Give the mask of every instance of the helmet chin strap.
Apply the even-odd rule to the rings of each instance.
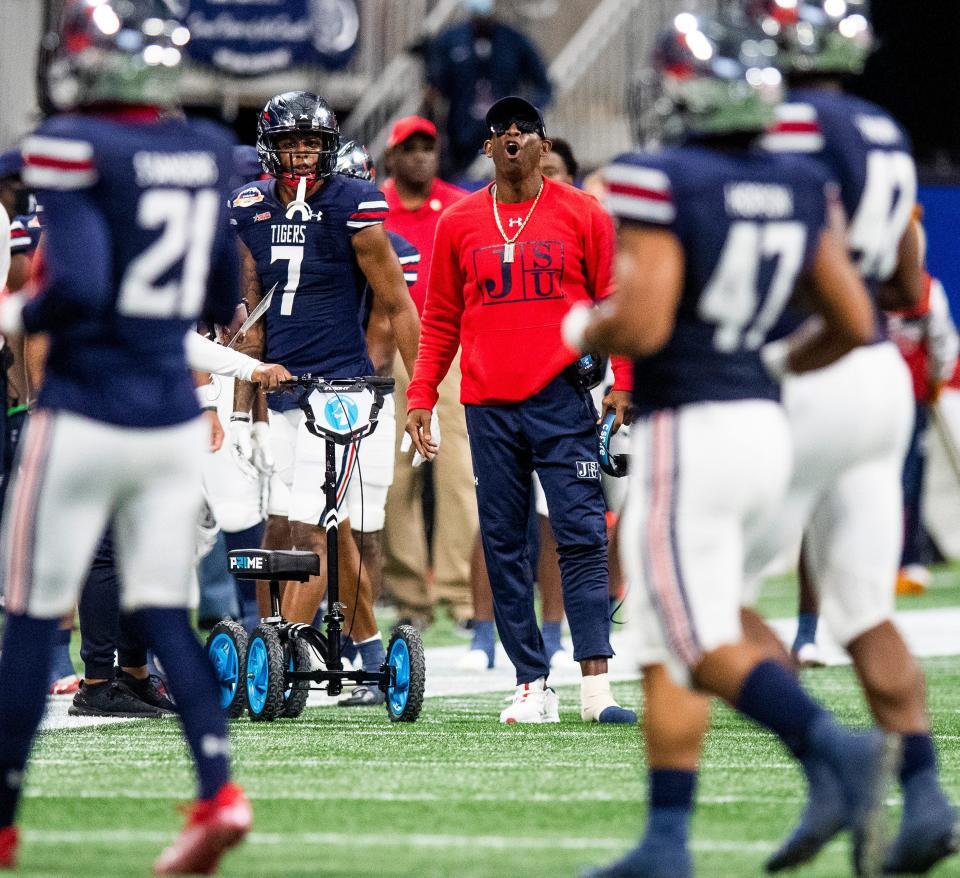
[[[306,202],[307,176],[300,176],[298,182],[296,196],[294,200],[289,203],[285,215],[287,219],[293,220],[299,215],[303,221],[309,221],[312,215],[312,211]]]

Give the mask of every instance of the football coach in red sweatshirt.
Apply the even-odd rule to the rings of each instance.
[[[501,713],[501,723],[559,722],[557,695],[545,684],[550,667],[535,616],[527,537],[532,472],[537,471],[546,495],[559,552],[564,600],[576,658],[582,669],[581,716],[599,722],[635,722],[636,714],[617,705],[610,690],[606,660],[613,655],[608,636],[608,582],[605,511],[597,459],[597,415],[574,355],[561,341],[560,322],[573,304],[605,298],[612,284],[614,232],[610,218],[595,199],[570,186],[542,177],[539,157],[550,149],[540,112],[520,97],[507,97],[492,105],[485,118],[490,132],[483,149],[494,162],[496,182],[449,207],[439,220],[422,319],[418,358],[408,392],[407,430],[418,450],[429,459],[438,451],[430,432],[431,411],[437,402],[437,388],[461,345],[462,390],[472,456],[483,545],[494,598],[495,617],[501,640],[518,673],[515,701]],[[618,411],[618,427],[630,403],[630,367],[615,363],[616,384],[603,405]]]

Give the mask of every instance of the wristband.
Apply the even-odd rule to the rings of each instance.
[[[211,405],[216,405],[211,400],[207,392],[213,386],[211,382],[206,384],[198,385],[195,389],[198,403],[202,409],[204,409]]]
[[[230,421],[235,422],[251,423],[252,419],[251,414],[246,412],[235,411],[231,414]]]
[[[789,359],[791,352],[791,348],[787,339],[782,339],[765,345],[760,352],[761,361],[768,374],[777,382],[781,382],[789,373]]]

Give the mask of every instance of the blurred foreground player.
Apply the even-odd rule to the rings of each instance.
[[[680,681],[716,696],[777,735],[796,759],[820,758],[837,780],[820,804],[840,811],[854,834],[857,856],[873,835],[888,751],[882,733],[851,734],[808,695],[784,667],[745,636],[740,617],[746,552],[757,530],[781,505],[791,469],[790,438],[779,387],[760,351],[802,275],[806,277],[812,307],[822,316],[821,329],[791,339],[781,352],[781,364],[797,372],[820,368],[874,337],[874,316],[869,299],[828,219],[831,186],[824,170],[814,162],[762,154],[754,148],[781,94],[779,74],[762,51],[762,32],[683,13],[657,42],[656,66],[686,137],[681,147],[621,156],[604,174],[610,188],[609,206],[620,220],[618,293],[595,319],[585,308],[572,312],[563,326],[569,344],[635,356],[634,397],[641,418],[633,425],[633,468],[621,536],[623,560],[632,586],[644,673],[645,723],[650,771],[650,805],[646,838],[623,860],[595,874],[607,876],[691,876],[693,865],[686,847],[687,821],[693,798],[696,764],[677,764],[676,754],[708,719],[707,700],[667,685],[662,664]]]
[[[104,526],[113,525],[123,587],[122,602],[166,668],[198,774],[199,794],[182,833],[154,864],[157,875],[214,871],[222,854],[248,832],[253,814],[240,788],[230,782],[228,733],[211,667],[191,628],[188,616],[202,456],[208,435],[184,356],[184,335],[201,314],[212,322],[228,323],[236,306],[237,264],[224,207],[232,161],[230,140],[212,126],[163,119],[159,108],[174,102],[182,48],[190,34],[155,0],[127,0],[121,3],[69,0],[47,73],[51,99],[58,108],[77,112],[51,117],[24,146],[26,177],[49,207],[46,284],[37,296],[13,295],[0,305],[0,332],[13,334],[46,331],[51,339],[44,386],[19,451],[20,465],[10,492],[2,537],[3,579],[8,613],[0,671],[0,864],[14,868],[18,834],[13,823],[31,742],[42,717],[51,644],[59,617],[72,608]]]

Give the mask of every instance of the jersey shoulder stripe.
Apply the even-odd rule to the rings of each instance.
[[[676,209],[673,201],[669,176],[661,169],[635,164],[624,159],[618,159],[603,172],[608,188],[606,206],[612,215],[625,219],[658,224],[671,224],[676,217]]]
[[[776,120],[774,126],[763,138],[762,145],[767,151],[774,152],[818,153],[824,149],[825,142],[816,109],[811,103],[784,103],[776,109]]]
[[[88,141],[69,138],[35,135],[25,139],[22,149],[24,161],[23,178],[26,185],[42,189],[71,190],[90,187],[96,183],[97,177],[93,145]]]
[[[18,252],[29,249],[32,245],[32,239],[29,232],[24,226],[20,220],[14,220],[10,225],[10,252]]]

